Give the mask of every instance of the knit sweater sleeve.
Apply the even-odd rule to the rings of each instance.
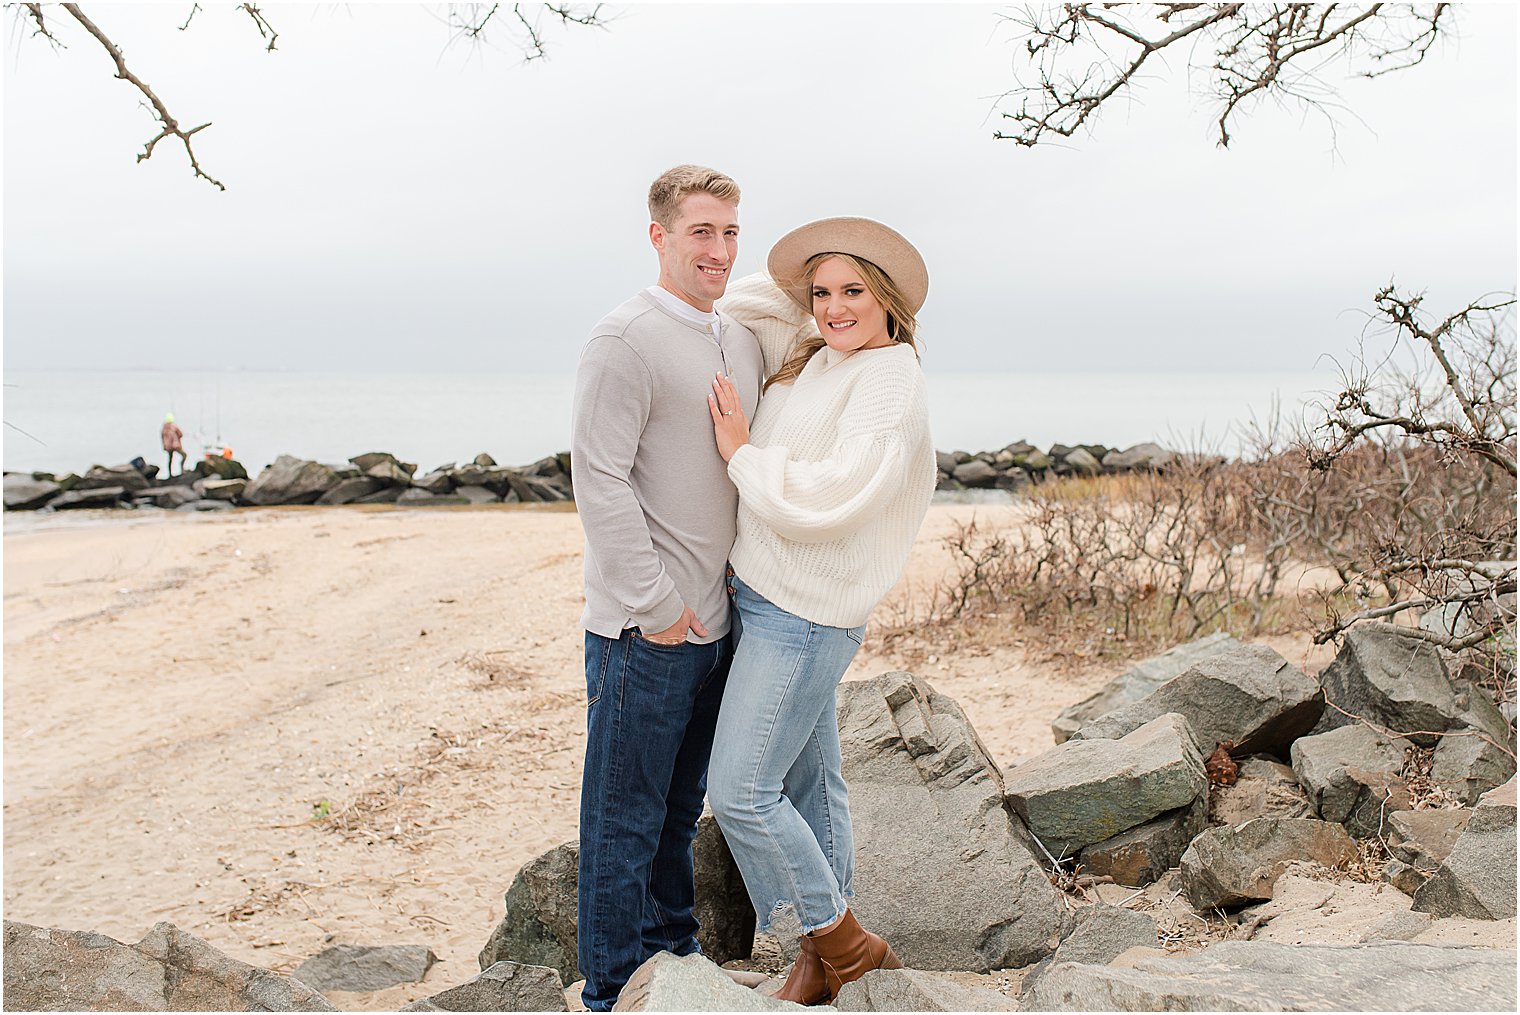
[[[716,306],[720,313],[727,314],[755,334],[760,345],[764,362],[764,373],[767,378],[777,372],[793,349],[802,341],[819,335],[815,320],[777,286],[767,274],[760,272],[743,277],[731,284]]]
[[[608,589],[615,595],[628,615],[646,631],[663,631],[678,620],[685,606],[653,543],[643,511],[629,481],[641,433],[649,415],[653,386],[647,365],[621,338],[601,335],[586,345],[578,371],[573,411],[572,450],[578,512],[585,534],[587,556]]]
[[[908,479],[912,450],[918,430],[927,427],[924,403],[911,375],[897,371],[856,385],[841,415],[836,431],[843,436],[821,460],[797,460],[786,446],[741,446],[730,460],[728,472],[740,493],[741,503],[778,535],[797,542],[821,543],[845,537],[860,529],[892,500]]]

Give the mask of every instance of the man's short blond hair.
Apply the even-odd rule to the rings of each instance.
[[[740,200],[740,191],[735,181],[725,175],[707,167],[688,164],[674,167],[660,175],[650,187],[648,202],[651,219],[668,229],[672,226],[682,200],[691,193],[707,193],[724,202],[737,205]]]

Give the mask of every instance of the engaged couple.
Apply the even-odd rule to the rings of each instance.
[[[777,997],[807,1005],[830,1002],[844,985],[873,969],[901,966],[887,941],[860,926],[850,909],[854,853],[835,713],[835,689],[861,644],[870,611],[900,577],[934,489],[936,470],[914,322],[928,292],[927,270],[915,247],[893,229],[867,218],[830,218],[799,226],[771,247],[766,270],[729,284],[739,238],[739,186],[715,170],[685,164],[660,175],[649,191],[649,239],[659,259],[659,279],[599,321],[584,348],[577,373],[572,452],[577,506],[585,533],[587,735],[580,822],[579,959],[587,1008],[608,1011],[637,967],[657,952],[697,953],[692,847],[705,793],[743,876],[762,931],[789,908],[801,925],[800,954]]]

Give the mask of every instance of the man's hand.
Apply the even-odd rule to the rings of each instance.
[[[678,645],[685,641],[688,631],[694,632],[700,637],[706,637],[709,632],[701,623],[689,607],[685,607],[680,617],[674,625],[660,632],[644,634],[645,640],[664,646]]]
[[[749,428],[738,392],[730,380],[721,374],[713,380],[713,391],[708,397],[710,411],[713,421],[719,453],[726,463],[730,460],[739,447],[749,443]]]

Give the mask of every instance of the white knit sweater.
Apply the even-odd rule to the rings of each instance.
[[[906,344],[842,354],[826,347],[813,356],[794,383],[772,386],[763,397],[751,426],[751,443],[737,450],[727,469],[740,494],[737,537],[730,559],[737,574],[758,593],[788,612],[822,625],[850,628],[865,624],[873,607],[900,578],[935,486],[936,463],[928,426],[925,381],[914,350]],[[798,340],[817,331],[812,320],[762,273],[736,281],[718,308],[751,329],[760,341],[768,375],[775,371]]]

